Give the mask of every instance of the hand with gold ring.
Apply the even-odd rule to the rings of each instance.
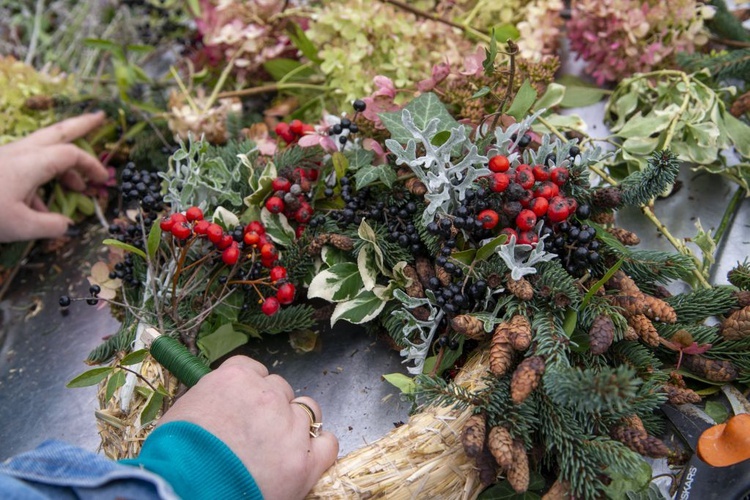
[[[264,365],[245,356],[236,356],[227,360],[218,368],[205,376],[176,402],[160,420],[159,425],[172,421],[188,421],[200,426],[222,440],[240,459],[250,472],[266,500],[287,500],[304,498],[326,469],[332,465],[338,455],[338,441],[334,435],[321,429],[323,414],[317,402],[309,397],[295,397],[293,389],[282,377],[269,373]]]

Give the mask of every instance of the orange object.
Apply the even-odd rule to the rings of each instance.
[[[724,467],[740,463],[750,458],[750,414],[740,414],[732,417],[725,423],[716,425],[703,432],[698,441],[697,452],[700,458],[705,462],[715,467]]]

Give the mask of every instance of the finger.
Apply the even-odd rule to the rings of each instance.
[[[73,221],[67,217],[61,214],[52,212],[38,212],[23,204],[19,204],[13,209],[6,212],[13,224],[7,231],[3,231],[3,238],[7,241],[15,240],[19,241],[23,241],[47,238],[53,238],[63,236]]]
[[[40,212],[49,212],[48,208],[42,199],[36,194],[34,194],[29,202],[29,206],[30,206],[32,210]]]
[[[45,128],[39,130],[18,141],[18,146],[31,146],[36,147],[57,144],[67,143],[84,136],[104,123],[105,116],[104,112],[100,112],[83,115],[65,120]]]
[[[109,175],[107,169],[94,157],[74,145],[66,144],[45,147],[41,154],[31,154],[27,152],[17,160],[19,164],[25,164],[31,167],[28,172],[29,177],[37,184],[42,184],[73,168],[89,179],[101,183],[107,182]]]
[[[294,397],[294,393],[293,389],[289,383],[282,377],[275,374],[271,374],[264,378],[270,384],[278,391],[282,393],[287,401],[291,401]]]
[[[249,357],[238,355],[230,358],[223,362],[217,370],[227,367],[238,366],[252,370],[262,377],[267,377],[269,373],[265,365]]]
[[[318,403],[313,399],[309,397],[305,396],[301,396],[291,400],[291,403],[301,403],[307,405],[313,412],[315,417],[314,422],[321,423],[323,422],[323,416],[322,411]],[[294,406],[299,406],[298,404]]]
[[[77,191],[83,191],[86,187],[86,183],[78,172],[74,170],[68,170],[61,175],[59,179],[62,184],[72,190]]]
[[[339,450],[339,443],[335,435],[324,430],[317,438],[311,439],[312,469],[311,474],[308,478],[308,492],[315,485],[324,472],[330,468],[336,460]]]

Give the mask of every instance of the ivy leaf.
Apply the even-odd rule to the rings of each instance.
[[[383,253],[379,245],[377,236],[375,232],[365,219],[363,219],[358,228],[358,236],[364,241],[368,242],[374,253],[374,259],[377,267],[383,275],[389,275],[384,265],[384,258]]]
[[[502,24],[495,26],[492,30],[492,38],[497,41],[505,43],[509,39],[516,40],[520,38],[520,32],[515,25],[511,24]]]
[[[564,75],[555,82],[564,86],[564,96],[560,103],[560,107],[569,108],[585,107],[601,101],[603,97],[612,92],[599,88],[595,84],[587,82],[580,78],[573,75]]]
[[[476,252],[475,261],[482,261],[487,259],[494,254],[497,248],[502,245],[505,244],[508,238],[507,235],[502,234],[492,239],[480,247]]]
[[[534,109],[539,110],[544,109],[549,110],[560,104],[563,100],[566,93],[566,89],[564,86],[557,83],[550,83],[545,92],[534,104]]]
[[[245,205],[250,206],[259,204],[263,202],[267,196],[272,190],[271,186],[274,179],[278,176],[275,164],[268,162],[258,177],[251,173],[249,183],[251,190],[254,192],[244,199]],[[252,166],[247,158],[240,158],[242,162],[252,170]]]
[[[126,381],[126,375],[125,371],[121,370],[117,370],[109,379],[107,383],[105,395],[105,401],[109,401],[113,396],[116,390],[124,385]]]
[[[211,362],[216,360],[248,342],[248,336],[242,333],[235,331],[232,324],[227,323],[222,325],[213,332],[202,336],[198,338],[197,343],[200,350],[207,358]]]
[[[374,152],[363,149],[355,149],[353,150],[345,151],[344,155],[348,161],[348,169],[355,171],[361,168],[371,166],[374,156]]]
[[[380,176],[379,171],[383,169],[379,167],[370,166],[372,167],[359,169],[354,176],[356,184],[355,184],[357,191],[379,180]]]
[[[290,225],[286,216],[282,213],[274,214],[264,207],[261,211],[261,221],[265,227],[267,235],[277,244],[287,247],[291,246],[294,242],[296,234],[294,229]]]
[[[372,320],[382,311],[388,301],[377,294],[386,288],[379,285],[372,290],[362,291],[352,299],[338,303],[331,316],[331,327],[338,321],[342,319],[354,324],[361,324]]]
[[[425,130],[430,120],[437,119],[437,126],[435,133],[445,131],[449,131],[460,126],[458,123],[448,111],[445,106],[434,93],[425,93],[410,102],[404,109],[410,113],[415,126],[421,130]],[[391,139],[404,144],[414,137],[413,135],[403,124],[402,118],[403,110],[400,111],[380,113],[379,116],[391,135]]]
[[[364,286],[363,280],[360,274],[357,264],[350,262],[337,264],[317,274],[310,283],[308,290],[308,298],[321,298],[330,302],[339,302],[348,300],[354,297]]]
[[[338,179],[343,178],[345,175],[349,167],[349,162],[346,156],[339,152],[335,152],[332,156],[332,163]]]
[[[82,373],[66,384],[66,388],[77,388],[91,386],[100,382],[109,376],[115,369],[114,367],[97,367]]]
[[[537,92],[527,79],[525,80],[516,95],[510,107],[506,112],[506,114],[512,116],[518,121],[522,120],[526,116],[527,116],[537,97]]]
[[[416,391],[416,384],[413,378],[401,373],[384,374],[383,377],[386,381],[394,386],[399,389],[402,393],[407,395],[412,394]]]
[[[486,76],[492,76],[494,73],[494,64],[497,54],[497,41],[494,28],[491,31],[489,47],[485,49],[486,56],[483,64],[484,72]]]

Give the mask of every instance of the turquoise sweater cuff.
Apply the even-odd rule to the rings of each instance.
[[[251,475],[240,460],[223,442],[207,431],[192,423],[180,421],[165,424],[156,428],[145,441],[140,454],[137,458],[119,461],[123,464],[143,468],[164,478],[181,498],[190,499],[231,499],[264,500],[260,490]]]

